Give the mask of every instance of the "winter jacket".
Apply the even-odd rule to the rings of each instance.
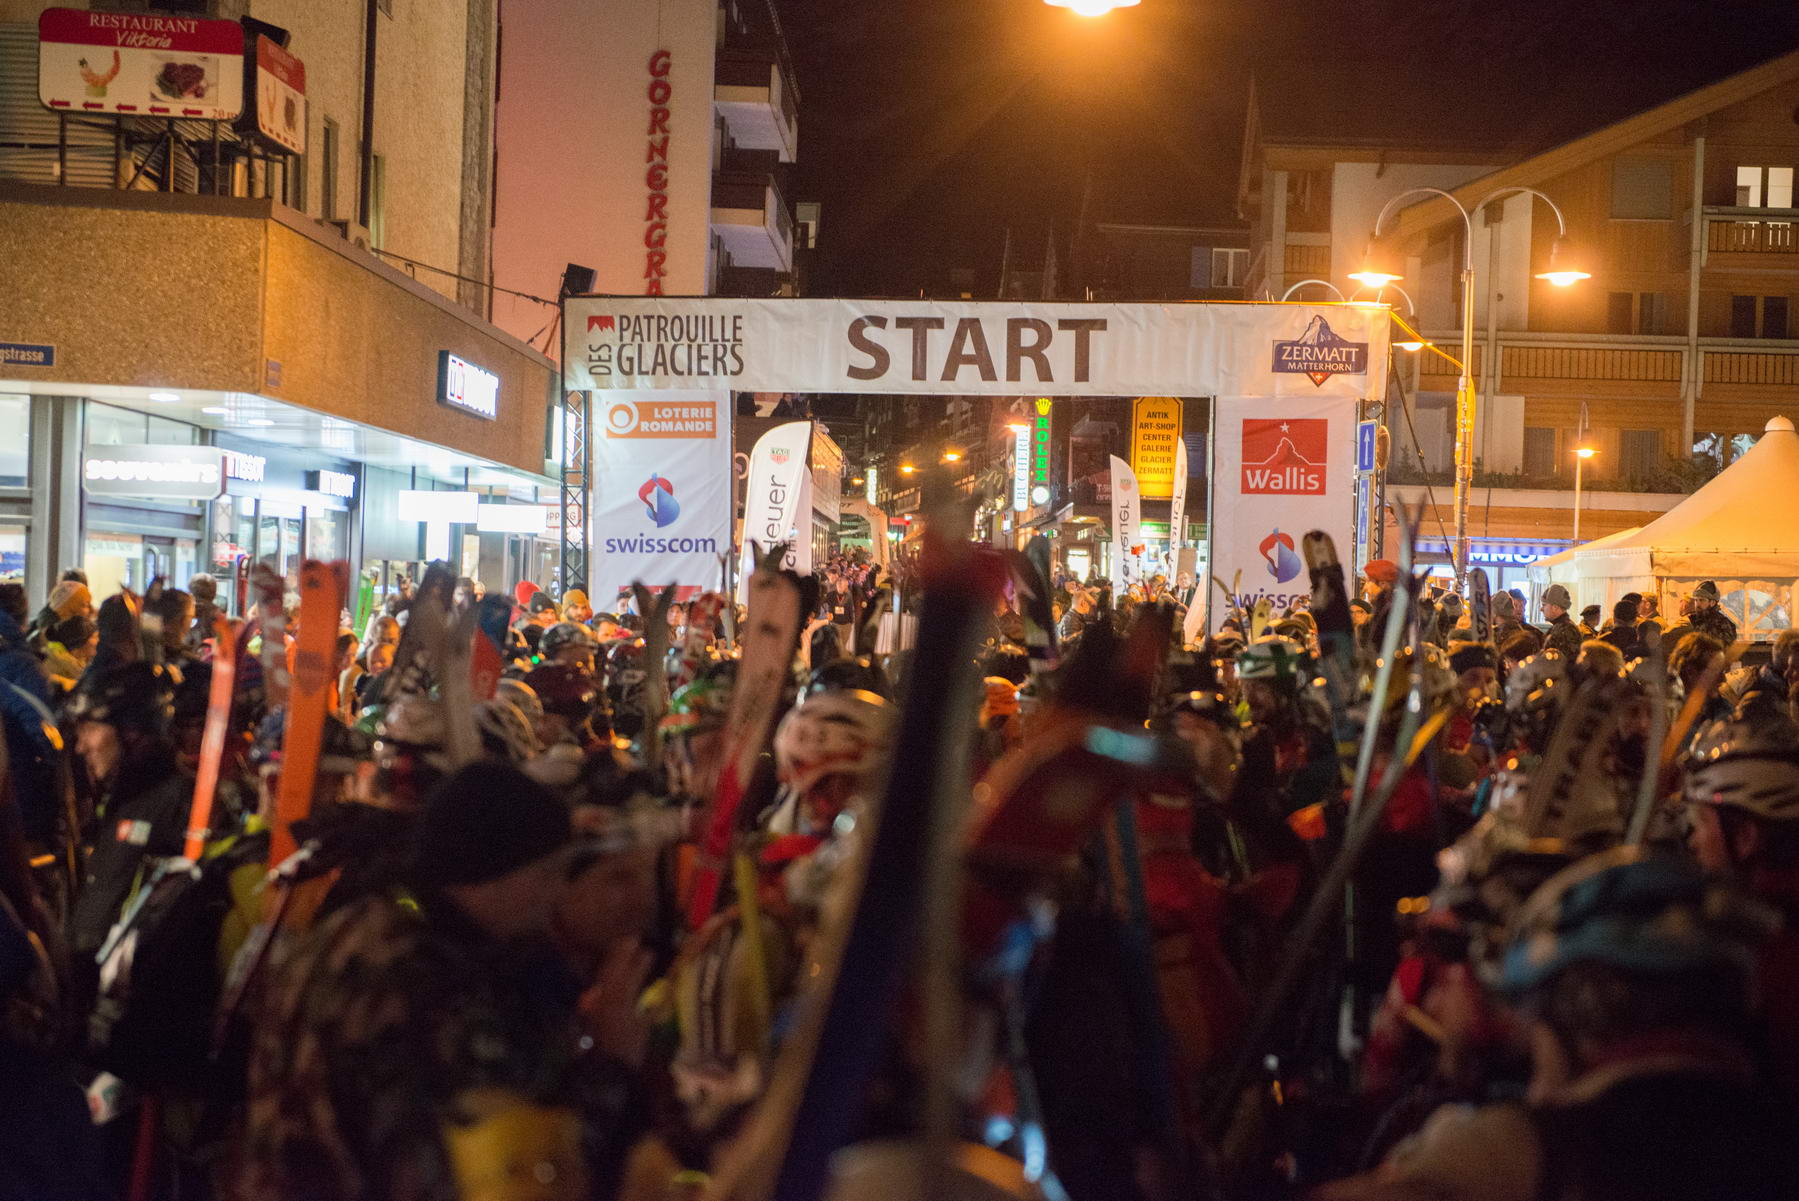
[[[14,783],[27,838],[41,844],[54,839],[59,804],[57,784],[57,748],[54,741],[50,683],[41,663],[29,647],[25,633],[11,615],[0,611],[0,711]]]

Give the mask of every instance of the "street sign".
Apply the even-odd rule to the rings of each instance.
[[[10,366],[17,365],[37,367],[54,367],[56,358],[56,346],[48,344],[37,344],[10,342],[0,342],[0,366]]]
[[[1361,472],[1372,472],[1375,468],[1379,422],[1371,421],[1360,421],[1357,426],[1356,449],[1356,471]]]

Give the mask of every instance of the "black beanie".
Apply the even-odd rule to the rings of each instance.
[[[556,852],[570,841],[572,832],[569,809],[553,793],[512,766],[498,761],[482,761],[464,767],[442,780],[429,795],[415,833],[410,866],[413,883],[425,888],[472,884],[493,880]]]
[[[1485,643],[1471,642],[1461,642],[1452,645],[1449,654],[1451,669],[1458,675],[1466,671],[1483,667],[1496,670],[1497,664],[1495,653],[1492,647]]]

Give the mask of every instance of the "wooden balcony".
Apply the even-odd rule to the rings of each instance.
[[[1766,256],[1770,265],[1777,263],[1784,269],[1791,269],[1794,255],[1799,255],[1799,209],[1759,209],[1709,206],[1702,211],[1705,224],[1705,255],[1707,263],[1711,263],[1714,256],[1722,256],[1717,265],[1754,266],[1758,258]]]

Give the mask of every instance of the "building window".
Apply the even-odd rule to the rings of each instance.
[[[1790,167],[1738,166],[1736,177],[1736,207],[1752,208],[1791,209],[1793,205],[1793,191],[1794,169]]]
[[[1608,332],[1615,334],[1659,335],[1669,333],[1669,295],[1662,293],[1645,293],[1611,292],[1608,296]]]
[[[1243,285],[1248,263],[1248,249],[1213,248],[1211,252],[1211,288],[1239,288]]]
[[[1524,431],[1523,468],[1525,476],[1547,476],[1557,474],[1556,429],[1544,427],[1526,427]]]
[[[1673,215],[1673,165],[1667,161],[1619,160],[1613,166],[1612,205],[1611,216],[1616,219],[1671,219]]]
[[[340,134],[337,122],[327,116],[322,122],[321,153],[321,214],[325,220],[338,219],[339,152]]]
[[[307,157],[303,154],[293,154],[288,157],[285,178],[283,202],[302,213],[308,212],[307,195]]]
[[[1761,298],[1761,312],[1760,337],[1770,339],[1784,339],[1788,337],[1788,298],[1784,296],[1769,296]]]
[[[1653,474],[1660,467],[1660,434],[1654,430],[1621,430],[1620,435],[1620,473],[1627,479],[1643,479]]]
[[[1743,339],[1756,337],[1756,319],[1757,313],[1756,296],[1732,295],[1731,300],[1730,323],[1729,337]]]
[[[1628,292],[1608,292],[1608,306],[1607,331],[1613,334],[1628,334],[1634,332],[1633,323],[1633,294]]]

